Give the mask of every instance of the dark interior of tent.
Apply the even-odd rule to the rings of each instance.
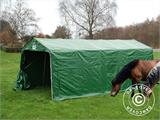
[[[38,86],[49,87],[51,86],[50,71],[50,60],[49,53],[45,52],[29,51],[24,51],[23,53],[23,57],[22,60],[23,58],[22,62],[23,61],[21,65],[21,70],[22,68],[24,72],[25,72],[27,76],[27,80],[30,84],[31,85],[30,88],[34,88]]]

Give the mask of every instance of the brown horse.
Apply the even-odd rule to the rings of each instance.
[[[152,69],[160,60],[134,60],[132,61],[123,67],[120,71],[112,81],[112,85],[111,96],[115,96],[119,91],[121,86],[125,80],[129,78],[130,80],[131,78],[132,83],[133,84],[131,85],[140,83],[141,80],[145,82],[147,77],[149,73]],[[153,83],[150,87],[152,90],[157,81]],[[134,94],[134,90],[132,90],[132,94],[131,96],[132,98]],[[140,89],[139,92],[141,92]]]

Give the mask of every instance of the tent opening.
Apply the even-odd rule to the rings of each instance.
[[[24,51],[24,56],[24,60],[22,65],[23,69],[27,76],[27,80],[30,84],[30,88],[33,88],[38,86],[49,87],[51,86],[50,71],[50,62],[49,53],[45,52],[29,51]]]

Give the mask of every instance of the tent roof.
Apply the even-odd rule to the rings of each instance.
[[[133,39],[129,40],[118,40],[120,39],[112,40],[92,40],[76,39],[72,40],[64,39],[53,39],[39,38],[35,38],[33,39],[39,42],[44,46],[51,50],[58,50],[62,51],[67,50],[67,51],[82,50],[108,50],[123,49],[121,50],[130,49],[152,49],[146,45],[143,44]]]

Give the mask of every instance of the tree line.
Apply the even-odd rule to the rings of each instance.
[[[100,31],[95,34],[94,35],[94,39],[135,39],[141,42],[154,48],[160,48],[160,29],[159,31],[160,25],[160,16],[159,16],[155,19],[150,20],[148,19],[142,23],[138,23],[138,24],[131,25],[124,27],[115,27],[104,29]]]

